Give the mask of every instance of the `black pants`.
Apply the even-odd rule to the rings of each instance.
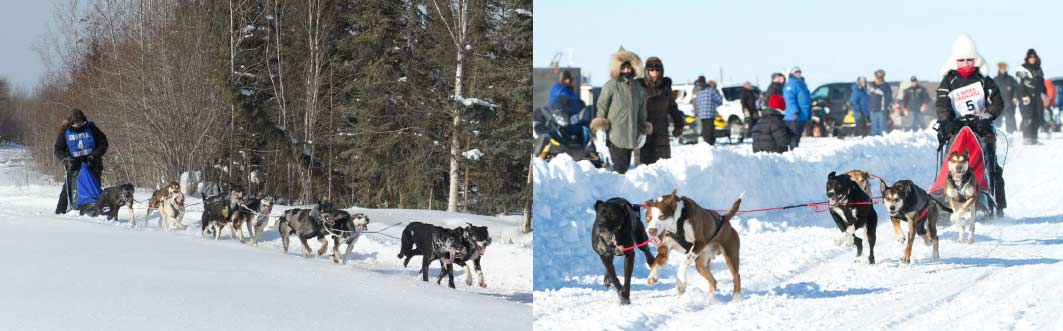
[[[747,136],[752,137],[752,132],[753,128],[756,124],[757,120],[758,122],[759,117],[753,117],[751,118],[747,118],[748,128],[747,132],[746,133]]]
[[[1010,102],[1006,102],[1002,114],[997,119],[994,124],[995,126],[1000,127],[1003,120],[1006,132],[1010,133],[1015,132],[1017,126],[1015,120],[1016,105]]]
[[[630,167],[633,149],[620,148],[615,146],[610,141],[607,142],[611,159],[613,164],[613,170],[621,174],[625,174],[629,167]]]
[[[1038,131],[1043,124],[1043,112],[1044,114],[1043,106],[1039,97],[1034,100],[1032,100],[1030,105],[1022,107],[1022,118],[1021,129],[1023,133],[1023,138],[1027,140],[1037,141],[1038,135]]]
[[[640,150],[640,158],[641,164],[652,164],[661,159],[667,159],[671,158],[670,151],[670,144],[654,144],[647,142]],[[654,141],[653,137],[648,137],[647,140]]]
[[[994,167],[990,173],[990,180],[995,192],[993,192],[997,208],[1002,209],[1007,207],[1004,185],[1004,181],[1002,177],[1003,168],[999,164],[996,149],[996,137],[995,132],[991,132],[987,133],[983,133],[986,151],[990,159],[988,163],[990,167]]]
[[[714,119],[700,119],[701,126],[701,130],[700,134],[703,140],[707,143],[711,145],[715,145],[715,130]]]
[[[791,144],[791,150],[795,148],[799,147],[800,139],[804,131],[804,128],[807,121],[785,121],[786,126],[790,131],[792,135]]]

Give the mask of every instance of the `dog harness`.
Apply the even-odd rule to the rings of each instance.
[[[958,185],[952,178],[952,176],[947,176],[947,183],[953,188],[957,191],[958,197],[960,201],[965,201],[969,198],[963,194],[966,188],[972,175],[972,171],[968,170],[962,177],[961,182],[962,180],[962,185]]]
[[[669,237],[673,239],[689,252],[693,248],[693,243],[686,241],[685,236],[684,224],[687,219],[688,208],[684,208],[676,222],[677,230],[675,233],[669,234]],[[713,219],[716,224],[714,232],[707,238],[706,242],[713,240],[722,228],[723,222],[724,221],[722,216]]]
[[[80,157],[89,155],[94,151],[95,145],[95,141],[90,129],[93,124],[87,122],[82,128],[82,132],[77,132],[69,128],[65,129],[65,137],[69,153],[73,157]]]

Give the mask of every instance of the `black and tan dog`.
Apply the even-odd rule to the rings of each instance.
[[[153,210],[159,210],[162,203],[169,198],[172,194],[180,192],[180,186],[177,182],[171,181],[169,184],[153,192],[152,196],[149,198],[147,210],[145,217],[149,216]]]
[[[871,198],[857,182],[851,179],[849,174],[836,175],[835,171],[827,175],[826,193],[831,216],[842,233],[835,241],[836,246],[848,243],[856,245],[858,258],[862,255],[863,245],[860,237],[867,238],[869,249],[868,260],[870,264],[875,264],[874,249],[876,241],[877,215],[873,207]]]
[[[243,191],[237,187],[227,194],[213,196],[208,198],[202,193],[204,208],[201,219],[201,236],[205,235],[209,229],[212,231],[215,240],[220,239],[220,233],[226,225],[230,225],[231,233],[231,238],[237,238],[235,227],[231,226],[232,223],[243,199]],[[242,239],[242,231],[240,235]]]
[[[917,233],[923,238],[925,245],[933,247],[932,260],[936,261],[940,259],[939,252],[939,241],[936,228],[939,211],[939,207],[951,213],[949,208],[930,196],[927,192],[913,183],[909,180],[901,180],[890,186],[880,179],[880,190],[882,194],[884,204],[890,216],[894,230],[899,242],[903,240],[906,244],[901,262],[906,264],[910,263],[911,252],[914,238]],[[900,229],[900,221],[908,222],[908,232],[906,238]]]
[[[977,211],[986,209],[979,201],[979,189],[978,184],[969,165],[969,154],[954,151],[949,154],[947,159],[949,174],[945,187],[945,196],[949,206],[954,211],[951,215],[950,220],[954,225],[958,225],[960,229],[957,242],[962,241],[964,233],[969,231],[967,243],[973,244]],[[968,212],[970,213],[969,217],[965,217]]]
[[[630,204],[627,200],[618,197],[603,201],[599,200],[595,204],[596,215],[592,230],[592,247],[599,256],[605,269],[604,282],[607,289],[611,286],[615,288],[619,296],[621,304],[630,304],[630,281],[634,265],[635,255],[635,248],[643,252],[648,266],[652,268],[654,257],[647,244],[649,240],[645,227],[639,217],[639,206]],[[624,256],[624,283],[620,284],[613,262],[614,256]]]
[[[734,293],[733,300],[741,299],[741,277],[739,271],[740,262],[739,257],[740,242],[738,234],[729,222],[737,212],[742,200],[741,196],[733,203],[731,209],[723,216],[714,211],[702,208],[690,198],[678,196],[674,190],[671,194],[645,203],[648,233],[651,239],[658,247],[658,254],[651,268],[650,275],[646,283],[653,286],[658,280],[658,270],[667,263],[669,251],[674,249],[684,253],[683,260],[677,273],[676,289],[679,296],[685,292],[687,270],[690,264],[695,264],[697,271],[708,281],[710,296],[715,294],[717,282],[711,273],[710,266],[711,259],[717,255],[723,255],[734,280]]]
[[[131,218],[131,225],[136,226],[135,214],[133,212],[134,193],[135,189],[132,184],[127,183],[122,185],[105,188],[100,195],[96,203],[97,211],[106,215],[108,220],[116,220],[120,208],[124,206],[129,207]]]
[[[443,268],[440,273],[447,275],[449,279],[448,287],[455,288],[453,277],[453,264],[455,259],[468,259],[463,241],[458,231],[420,222],[412,222],[404,228],[401,238],[400,251],[398,255],[400,259],[405,258],[404,267],[408,264],[411,256],[422,255],[422,264],[420,274],[423,281],[427,282],[429,267],[432,261],[439,260]]]

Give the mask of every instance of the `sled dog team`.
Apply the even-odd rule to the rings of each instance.
[[[311,208],[287,209],[274,223],[269,222],[275,199],[269,195],[260,198],[253,195],[245,197],[243,191],[237,187],[226,194],[207,196],[201,194],[204,204],[201,225],[201,236],[212,234],[215,240],[219,239],[222,231],[229,226],[230,237],[245,242],[243,228],[248,229],[250,244],[256,245],[263,231],[268,227],[276,227],[282,240],[284,253],[288,252],[290,235],[295,235],[302,245],[302,257],[306,257],[313,252],[307,240],[315,237],[321,244],[316,253],[320,256],[327,252],[332,238],[332,261],[338,264],[340,260],[339,248],[341,244],[347,245],[341,260],[346,264],[353,247],[367,227],[369,219],[364,213],[353,214],[338,208],[327,202],[319,202]],[[468,222],[466,226],[450,229],[420,222],[410,222],[402,232],[401,248],[397,258],[404,259],[405,268],[414,256],[422,255],[422,263],[418,277],[428,282],[428,269],[433,261],[439,260],[440,268],[437,283],[446,275],[449,279],[449,287],[455,288],[453,277],[453,263],[463,267],[466,275],[466,285],[472,286],[472,267],[476,271],[479,287],[487,287],[480,262],[492,240],[486,226],[475,226]],[[177,182],[172,182],[154,192],[148,202],[147,217],[154,209],[160,213],[159,227],[165,230],[183,230],[188,227],[181,222],[186,213],[185,196]],[[131,183],[105,189],[100,197],[100,210],[106,214],[108,220],[116,219],[119,208],[128,206],[132,216],[134,187]],[[134,217],[131,224],[137,224]]]
[[[669,194],[637,205],[619,197],[597,202],[594,207],[596,215],[592,230],[592,247],[600,257],[605,270],[604,281],[606,288],[614,287],[622,304],[630,304],[630,284],[636,249],[642,252],[650,269],[647,285],[657,284],[659,270],[667,264],[669,253],[677,252],[683,257],[676,275],[676,294],[681,295],[686,291],[688,267],[693,264],[698,272],[708,283],[710,296],[715,294],[717,283],[710,269],[710,262],[716,255],[722,255],[733,278],[733,300],[741,299],[740,253],[740,238],[729,222],[737,213],[742,201],[741,195],[723,215],[702,207],[691,198],[678,195],[676,190]],[[958,242],[967,234],[967,244],[973,243],[977,211],[986,209],[979,201],[977,183],[968,165],[969,157],[966,153],[952,152],[947,159],[949,172],[944,194],[946,202],[940,201],[909,180],[901,180],[889,185],[879,178],[879,192],[890,218],[898,242],[905,245],[900,262],[910,264],[913,242],[917,234],[933,249],[932,260],[939,261],[937,223],[940,210],[951,213],[951,222],[960,228]],[[863,253],[863,240],[868,242],[868,263],[875,264],[874,249],[878,218],[874,209],[870,181],[872,175],[866,171],[855,170],[840,174],[831,171],[827,176],[826,193],[828,210],[842,234],[834,240],[837,245],[854,245],[859,259]],[[620,282],[612,261],[615,256],[624,256],[624,283]],[[654,256],[647,243],[653,243],[659,252]],[[640,209],[644,210],[645,224],[640,219]],[[901,222],[907,223],[907,231],[901,230]]]

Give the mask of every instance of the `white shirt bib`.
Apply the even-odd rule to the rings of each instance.
[[[948,95],[952,102],[954,111],[956,112],[958,117],[969,115],[976,116],[986,111],[986,98],[982,82],[980,81],[951,91]]]

